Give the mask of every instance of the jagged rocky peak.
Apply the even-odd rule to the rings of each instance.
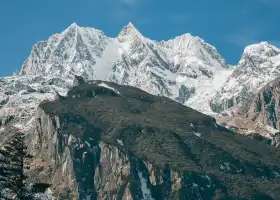
[[[185,55],[194,56],[196,56],[194,50],[198,49],[201,41],[200,38],[192,36],[190,33],[188,33],[181,36],[176,37],[173,39],[167,41],[163,41],[162,44],[164,44],[165,47],[169,48],[175,53],[179,52]]]
[[[144,37],[136,28],[132,23],[133,22],[129,22],[128,25],[125,26],[120,32],[118,36],[118,38],[117,36],[119,42],[123,42],[131,40],[138,38],[138,39],[140,38],[144,38]]]
[[[73,23],[66,29],[75,29],[79,28],[78,24],[74,22],[75,23]]]
[[[77,32],[78,34],[91,36],[95,34],[98,35],[104,35],[104,32],[98,29],[93,28],[89,27],[82,27],[75,23],[72,23],[71,25],[60,34],[54,34],[57,35],[64,35],[68,33],[69,32]]]
[[[241,72],[244,74],[250,74],[256,76],[260,75],[261,72],[263,76],[264,75],[268,75],[268,79],[270,75],[272,79],[269,79],[268,82],[273,80],[276,77],[272,76],[279,73],[278,67],[280,64],[280,49],[272,45],[267,42],[261,42],[261,43],[248,46],[244,49],[244,52],[238,64],[234,74],[232,75],[242,75]],[[263,86],[265,85],[260,85]]]
[[[230,66],[218,52],[215,47],[207,43],[202,39],[200,37],[191,35],[190,33],[187,33],[167,41],[160,42],[169,52],[169,54],[173,55],[174,60],[186,59],[190,61],[188,62],[196,62],[198,66],[199,65],[207,65],[207,67],[215,68],[220,69],[225,68],[229,68]]]
[[[187,33],[180,36],[178,36],[165,42],[164,40],[163,43],[166,43],[167,46],[174,49],[174,51],[177,51],[186,52],[192,48],[193,48],[197,45],[201,44],[202,42],[202,41],[198,36],[194,36],[189,33]],[[197,46],[196,48],[198,48]]]
[[[63,35],[62,36],[73,34],[73,36],[75,36],[78,30],[82,28],[83,27],[78,26],[78,24],[74,23],[71,24],[71,25],[67,27],[64,31],[59,34],[58,33],[53,35],[54,38],[59,37],[59,35]]]
[[[50,75],[56,77],[63,77],[65,78],[77,74],[79,75],[84,74],[84,76],[88,78],[92,75],[92,66],[96,63],[96,59],[101,56],[107,44],[107,39],[102,31],[92,28],[87,28],[80,27],[74,23],[69,26],[66,30],[61,33],[52,35],[47,41],[41,41],[34,45],[31,52],[30,56],[26,60],[22,66],[21,75],[27,75],[25,74],[34,75],[38,74],[46,75]]]

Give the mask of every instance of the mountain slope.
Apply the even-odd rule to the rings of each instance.
[[[66,187],[74,191],[75,186],[79,189],[80,199],[104,199],[108,198],[160,200],[177,199],[280,199],[279,176],[280,171],[279,158],[279,153],[276,153],[273,147],[259,143],[244,136],[234,135],[229,131],[215,123],[215,119],[164,97],[154,96],[136,88],[114,84],[109,82],[93,81],[75,87],[69,91],[67,97],[60,98],[53,102],[46,102],[41,104],[36,115],[36,127],[34,132],[33,140],[39,139],[34,148],[41,153],[40,157],[46,164],[38,175],[54,183],[53,191],[57,194]],[[53,169],[52,176],[46,176],[45,172],[49,168]],[[72,179],[77,180],[77,186],[71,184]],[[69,151],[74,155],[73,159]]]

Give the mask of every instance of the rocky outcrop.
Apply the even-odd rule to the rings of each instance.
[[[35,157],[31,170],[32,178],[52,184],[52,189],[54,196],[69,199],[124,199],[166,200],[173,199],[215,199],[244,197],[248,199],[277,199],[279,196],[277,183],[279,179],[280,168],[277,155],[269,153],[274,150],[268,146],[242,136],[234,135],[228,130],[216,124],[214,119],[163,97],[153,96],[133,87],[121,86],[106,82],[91,82],[75,87],[68,93],[68,97],[51,102],[42,103],[36,112],[35,128],[29,137],[30,151]],[[265,190],[270,186],[272,190]],[[260,158],[264,161],[259,162]]]

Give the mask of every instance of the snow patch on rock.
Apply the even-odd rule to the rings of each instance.
[[[193,132],[197,137],[201,137],[201,133],[200,133],[193,131]]]
[[[117,139],[118,144],[122,146],[123,146],[123,144],[122,140]]]
[[[143,197],[143,200],[154,200],[151,195],[151,191],[148,189],[147,185],[147,181],[144,177],[142,173],[143,172],[138,171],[139,179],[140,177],[141,189]]]
[[[109,86],[108,85],[104,83],[102,83],[98,84],[98,85],[109,89],[117,93],[118,94],[120,94],[120,92],[114,88]]]

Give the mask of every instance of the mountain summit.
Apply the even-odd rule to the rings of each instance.
[[[80,27],[74,23],[61,33],[53,35],[46,41],[39,42],[33,46],[31,53],[22,67],[21,75],[41,75],[56,78],[61,78],[70,83],[76,75],[81,76],[86,80],[104,80],[137,87],[151,93],[168,97],[204,113],[213,115],[226,109],[243,102],[256,91],[279,75],[280,50],[267,42],[263,42],[246,47],[242,56],[237,66],[231,67],[219,53],[217,49],[200,38],[187,33],[166,41],[155,41],[144,37],[130,21],[120,32],[116,38],[107,37],[102,31],[92,28]]]
[[[229,66],[215,48],[198,37],[186,34],[167,41],[154,41],[144,37],[135,27],[130,21],[120,32],[116,39],[105,36],[103,32],[92,28],[86,28],[80,27],[75,23],[71,25],[62,33],[53,35],[46,41],[42,41],[33,46],[31,53],[25,62],[21,71],[21,75],[40,75],[61,78],[65,80],[73,80],[75,75],[81,76],[86,80],[93,80],[100,79],[138,87],[154,94],[167,96],[180,102],[206,113],[212,112],[208,102],[210,97],[217,91],[232,71]]]
[[[129,37],[144,37],[135,27],[130,21],[127,26],[124,27],[121,31],[118,36],[118,38],[121,42],[124,38]]]

